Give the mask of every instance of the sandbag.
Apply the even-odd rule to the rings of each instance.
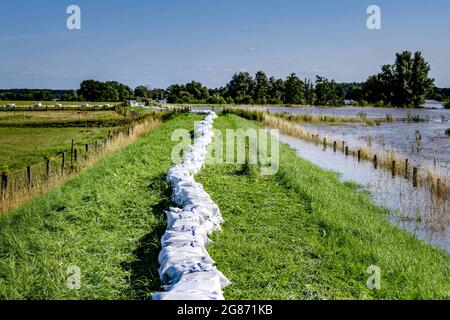
[[[194,175],[201,171],[208,155],[207,148],[213,141],[213,120],[218,117],[213,111],[202,112],[209,115],[194,128],[194,142],[183,156],[182,164],[175,166],[168,171],[166,178],[172,187],[172,202],[179,207],[171,207],[165,212],[167,219],[167,229],[161,240],[162,249],[158,257],[160,266],[158,270],[160,277],[164,284],[163,288],[168,292],[153,293],[152,298],[156,300],[223,300],[222,288],[230,284],[229,280],[219,271],[214,266],[214,262],[208,253],[205,246],[210,242],[208,235],[215,231],[221,231],[220,226],[224,221],[218,207],[201,185],[194,180]]]

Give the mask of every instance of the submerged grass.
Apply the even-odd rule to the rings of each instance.
[[[317,124],[324,125],[322,124],[330,125],[342,123],[364,123],[368,125],[378,125],[383,122],[387,122],[387,119],[369,119],[365,116],[353,117],[348,118],[346,117],[324,115],[314,114],[297,114],[286,112],[269,112],[267,111],[247,109],[239,107],[227,107],[224,112],[230,112],[244,117],[248,119],[260,121],[267,116],[272,115],[282,119],[300,124],[308,123],[309,124]]]
[[[230,299],[448,299],[450,292],[450,279],[449,256],[438,248],[433,248],[406,232],[389,224],[385,211],[374,204],[366,193],[359,193],[356,185],[349,183],[340,183],[337,174],[323,170],[298,157],[293,149],[282,143],[280,151],[280,169],[276,175],[263,177],[258,175],[256,167],[249,165],[208,165],[196,179],[201,182],[220,208],[226,221],[223,227],[223,233],[213,235],[213,245],[208,250],[217,263],[220,270],[234,283],[225,289],[225,298]],[[221,130],[239,128],[244,129],[258,126],[233,114],[216,119],[215,126]],[[371,264],[381,268],[381,290],[369,290],[365,284],[371,274],[365,272]]]
[[[344,141],[327,136],[321,136],[311,131],[300,127],[296,121],[292,121],[287,117],[267,112],[246,110],[230,108],[225,110],[224,114],[232,113],[250,120],[254,120],[260,122],[263,126],[279,129],[281,133],[299,138],[303,140],[328,147],[355,157],[359,157],[361,160],[372,161],[377,168],[382,168],[391,171],[395,175],[401,175],[409,179],[416,180],[418,186],[420,185],[426,188],[442,199],[447,199],[450,194],[450,179],[447,172],[428,166],[423,166],[410,162],[403,156],[392,150],[373,151],[369,145],[361,143],[357,148],[351,147]],[[414,179],[413,167],[417,167],[417,174]]]

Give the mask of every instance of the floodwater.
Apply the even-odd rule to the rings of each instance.
[[[438,167],[448,170],[450,167],[450,137],[446,135],[445,130],[450,127],[450,123],[434,121],[432,122],[409,123],[400,121],[389,123],[383,123],[378,126],[369,126],[363,123],[346,123],[334,126],[316,125],[301,125],[300,127],[323,137],[327,137],[331,140],[335,139],[345,141],[351,148],[357,148],[363,144],[368,145],[373,151],[382,150],[393,150],[416,163],[422,165],[430,167]]]
[[[428,190],[413,187],[411,181],[399,176],[393,178],[389,170],[376,170],[370,162],[359,161],[354,157],[348,157],[339,152],[333,152],[332,147],[324,150],[322,146],[306,142],[298,138],[280,135],[280,140],[288,144],[296,150],[299,156],[325,169],[339,173],[342,181],[350,181],[358,184],[370,192],[375,202],[389,209],[390,213],[389,218],[392,223],[411,232],[419,238],[431,244],[439,246],[450,253],[450,219],[449,208],[450,204],[448,200],[439,199]]]
[[[247,108],[252,109],[264,110],[272,112],[284,112],[296,114],[322,115],[347,118],[354,118],[365,117],[369,119],[384,119],[388,116],[394,119],[404,119],[416,117],[428,121],[437,121],[444,122],[450,120],[450,109],[438,108],[440,109],[418,108],[414,109],[408,108],[393,108],[371,107],[288,107],[255,106]]]

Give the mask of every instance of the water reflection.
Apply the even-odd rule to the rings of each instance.
[[[393,123],[386,123],[379,126],[370,126],[360,123],[349,123],[337,126],[310,125],[308,124],[300,126],[324,137],[329,136],[333,139],[346,141],[352,148],[358,148],[362,142],[370,146],[374,151],[391,150],[391,149],[415,162],[432,167],[438,165],[444,168],[450,168],[450,138],[446,136],[445,131],[450,124],[438,122],[420,123],[395,122]]]
[[[370,162],[358,162],[355,157],[347,157],[339,152],[335,153],[331,148],[324,150],[320,146],[305,142],[297,138],[281,135],[280,139],[294,148],[299,156],[323,168],[340,173],[341,180],[355,182],[370,192],[375,202],[391,209],[390,221],[395,224],[415,234],[418,238],[439,246],[450,253],[450,233],[449,201],[437,199],[431,192],[420,188],[413,188],[411,182],[401,177],[393,177],[387,170],[375,170]]]
[[[363,115],[367,118],[374,119],[385,119],[388,115],[395,119],[418,118],[429,121],[448,121],[450,118],[450,109],[425,109],[419,108],[415,109],[405,108],[393,108],[371,107],[310,107],[282,107],[260,106],[246,107],[250,109],[264,110],[272,112],[285,112],[295,114],[323,115],[347,118],[357,118]]]

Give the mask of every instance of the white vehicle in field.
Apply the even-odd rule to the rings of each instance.
[[[44,105],[40,102],[38,102],[34,104],[34,107],[39,108],[43,106]]]
[[[12,108],[16,107],[16,105],[12,103],[8,103],[10,104],[6,104],[7,109],[8,108]]]

